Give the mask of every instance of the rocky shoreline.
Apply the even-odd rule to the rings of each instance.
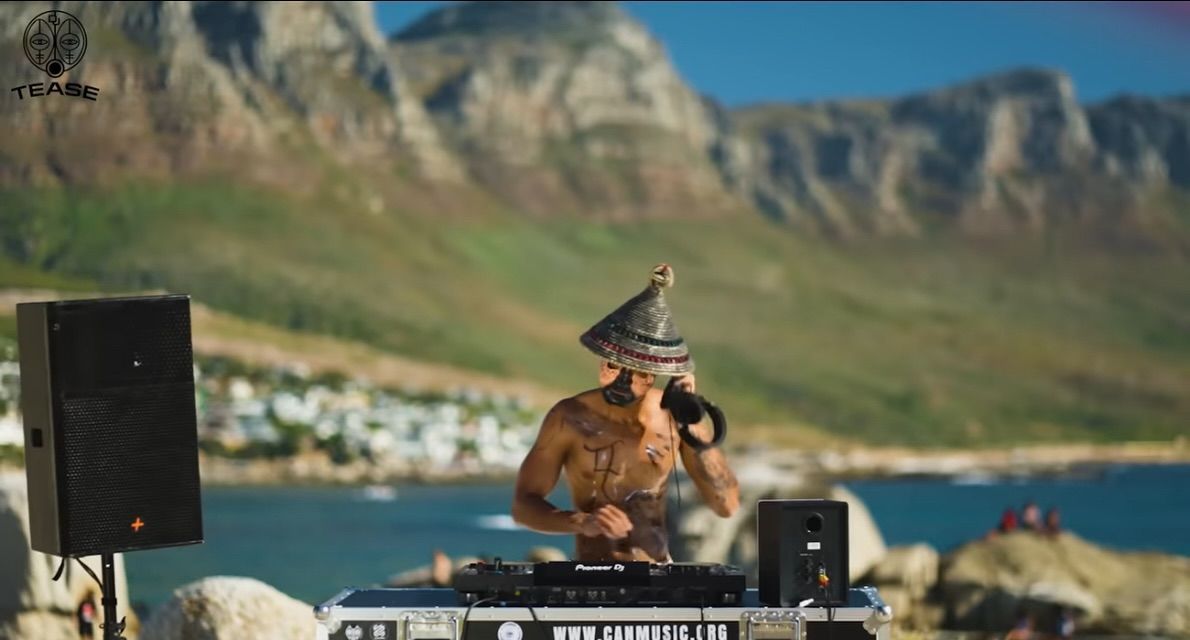
[[[1182,438],[1167,442],[1135,442],[1100,445],[1085,444],[1033,445],[1007,448],[923,450],[919,449],[859,447],[822,449],[768,449],[760,447],[730,447],[727,454],[734,460],[748,460],[746,473],[776,473],[801,478],[840,481],[857,479],[931,477],[967,480],[974,482],[1035,477],[1071,476],[1095,474],[1117,465],[1190,464],[1190,440]],[[334,463],[324,452],[314,451],[288,457],[240,459],[199,453],[200,471],[204,486],[346,485],[350,486],[388,484],[437,484],[509,481],[516,477],[513,469],[490,470],[474,465],[446,469],[410,466],[386,468],[361,459],[346,463]],[[23,472],[23,466],[0,463],[0,472]]]
[[[1022,611],[1034,617],[1038,630],[1047,629],[1059,611],[1073,611],[1080,633],[1120,636],[1184,637],[1190,634],[1190,558],[1167,554],[1117,551],[1098,546],[1069,533],[1054,535],[1020,532],[974,540],[944,555],[925,543],[889,548],[862,500],[835,483],[752,462],[739,470],[743,506],[730,518],[719,518],[703,504],[683,511],[670,534],[675,556],[703,562],[731,562],[751,576],[756,576],[755,506],[759,500],[775,497],[827,497],[849,502],[851,584],[876,586],[886,602],[893,606],[896,633],[916,636],[949,632],[1000,633],[1008,631]],[[291,637],[310,633],[310,603],[302,603],[255,579],[230,576],[213,576],[176,588],[170,600],[145,615],[143,625],[134,623],[131,636],[145,638]],[[44,591],[50,568],[46,557],[29,551],[23,476],[8,473],[0,501],[0,538],[14,542],[1,548],[3,567],[27,567],[9,575],[10,591],[20,597],[0,604],[0,638],[73,638],[70,622],[77,593],[64,591],[53,599],[31,597]],[[390,577],[389,585],[424,580],[423,570]]]
[[[859,477],[1018,477],[1071,475],[1116,465],[1190,464],[1190,440],[1182,437],[1171,441],[1131,442],[1108,444],[1039,444],[1000,448],[972,449],[946,449],[872,448],[866,447],[840,448],[823,451],[775,451],[758,448],[741,452],[748,460],[805,474],[844,479]]]
[[[1183,438],[1169,442],[1137,442],[1106,445],[1073,444],[1057,445],[1036,445],[997,449],[961,450],[942,449],[936,450],[861,447],[823,450],[729,448],[728,455],[734,460],[748,459],[750,468],[798,477],[840,481],[858,479],[928,477],[953,478],[975,482],[1012,478],[1093,475],[1116,465],[1190,464],[1190,442]],[[416,467],[386,468],[361,460],[337,464],[322,452],[315,451],[289,457],[242,459],[222,457],[200,453],[200,471],[204,486],[308,486],[329,485],[438,484],[510,481],[516,476],[512,469],[488,470],[474,466],[449,469]],[[0,472],[23,472],[23,466],[0,463]]]
[[[776,450],[756,448],[731,448],[727,453],[734,459],[747,459],[750,466],[805,478],[844,480],[863,478],[924,477],[951,477],[974,481],[1045,476],[1064,476],[1096,473],[1115,465],[1190,464],[1190,442],[1180,439],[1170,442],[1140,442],[1105,445],[1039,445],[997,449],[969,450],[921,450],[893,448],[862,448],[819,450]],[[337,465],[319,451],[286,458],[244,460],[200,455],[203,483],[211,486],[270,485],[371,485],[375,484],[484,482],[513,479],[515,472],[510,470],[491,471],[472,466],[444,470],[418,467],[385,468],[360,460]]]

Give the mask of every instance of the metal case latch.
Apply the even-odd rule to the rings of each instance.
[[[743,614],[743,624],[745,631],[745,640],[805,640],[806,636],[805,614],[800,610],[768,610],[764,611],[748,611]]]
[[[401,619],[401,640],[458,640],[458,616],[452,612],[430,611],[414,611],[403,615]]]

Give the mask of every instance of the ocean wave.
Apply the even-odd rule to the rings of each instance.
[[[479,528],[493,530],[518,530],[522,529],[509,514],[486,514],[476,517],[475,522]]]
[[[975,472],[956,476],[951,479],[950,484],[957,486],[989,486],[999,484],[1001,479],[995,475],[979,472]]]
[[[372,485],[362,488],[357,494],[357,500],[380,502],[388,502],[395,501],[398,497],[398,492],[395,487],[384,485]]]

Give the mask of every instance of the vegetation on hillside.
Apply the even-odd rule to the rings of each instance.
[[[0,285],[37,288],[158,289],[189,293],[202,304],[287,328],[360,340],[410,356],[577,391],[594,385],[595,359],[578,345],[579,333],[646,285],[649,267],[663,261],[675,265],[678,285],[666,295],[697,360],[699,387],[740,423],[798,423],[876,443],[963,445],[1066,439],[1097,441],[1167,438],[1185,430],[1190,401],[1190,281],[1186,257],[1176,253],[1113,253],[1056,236],[988,244],[948,237],[839,244],[803,236],[751,216],[725,221],[596,222],[563,213],[543,222],[497,212],[448,220],[397,206],[374,213],[334,188],[306,199],[215,180],[166,183],[145,182],[61,190],[12,190],[0,194]]]

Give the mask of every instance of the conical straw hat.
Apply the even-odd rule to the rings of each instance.
[[[580,342],[596,355],[630,369],[660,375],[678,375],[692,372],[695,364],[674,324],[662,290],[674,284],[674,271],[668,264],[661,264],[653,268],[649,286],[601,320],[580,337]]]

